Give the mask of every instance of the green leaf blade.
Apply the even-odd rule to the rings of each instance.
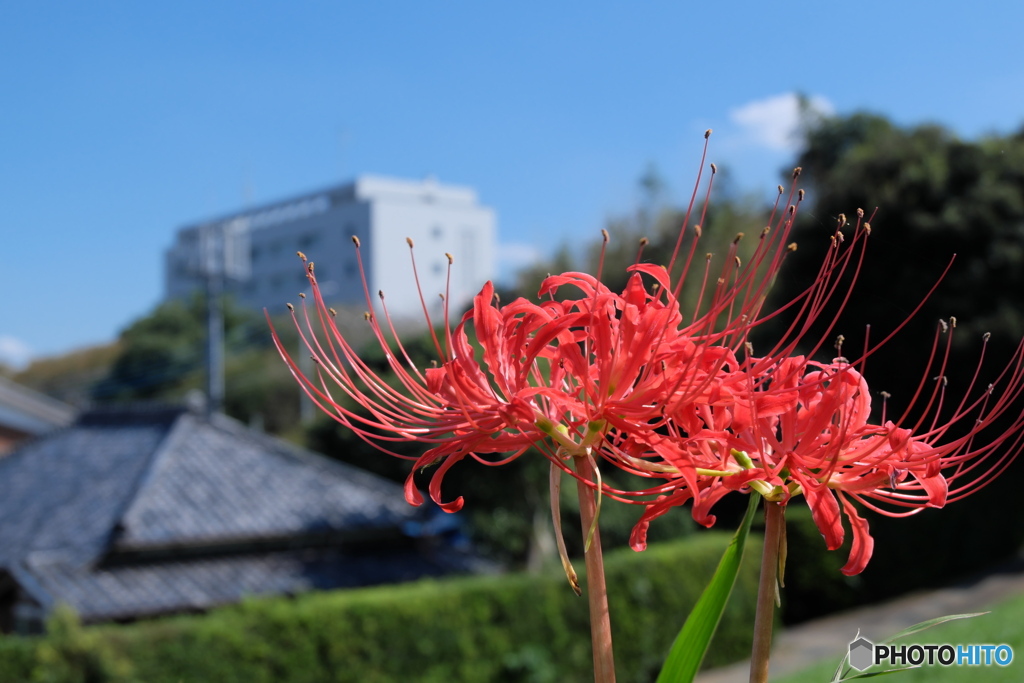
[[[688,617],[674,643],[656,683],[691,683],[695,677],[723,613],[736,580],[750,528],[761,499],[759,495],[751,494],[748,508],[739,528],[723,555],[715,573]]]
[[[907,636],[950,621],[971,618],[987,614],[990,612],[981,612],[977,613],[969,613],[943,616],[932,619],[916,624],[905,629],[885,640],[882,644],[887,644]]]

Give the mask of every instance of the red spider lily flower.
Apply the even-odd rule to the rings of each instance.
[[[707,509],[728,492],[742,488],[783,504],[802,493],[830,550],[838,549],[844,541],[843,515],[854,533],[850,558],[841,571],[849,576],[862,572],[873,553],[873,541],[855,503],[892,518],[912,515],[927,507],[941,507],[981,489],[1007,468],[1024,446],[1024,418],[1019,400],[1024,396],[1024,341],[994,383],[980,389],[978,384],[984,349],[970,384],[952,409],[948,410],[946,373],[955,320],[940,323],[926,368],[910,405],[896,421],[887,418],[884,403],[879,423],[871,423],[871,393],[862,372],[865,360],[893,336],[870,348],[855,362],[840,357],[829,363],[816,363],[803,356],[773,355],[760,358],[748,357],[738,365],[725,368],[732,378],[720,381],[730,391],[727,400],[692,404],[672,418],[679,426],[673,454],[663,458],[679,472],[664,467],[651,475],[675,478],[677,488],[670,494],[652,502],[634,530],[631,545],[642,550],[648,524],[673,506],[694,499],[694,518],[709,527],[714,520]],[[707,474],[697,479],[685,472],[695,467]],[[947,336],[945,351],[939,353],[942,334]],[[935,376],[933,388],[927,392],[928,377]],[[921,415],[911,424],[910,414]]]
[[[413,364],[394,331],[384,306],[382,319],[374,313],[365,316],[400,386],[392,387],[361,359],[335,324],[334,313],[323,300],[312,262],[305,267],[313,295],[313,312],[303,302],[301,324],[293,306],[292,315],[303,344],[316,363],[317,373],[312,377],[305,375],[274,332],[275,345],[308,396],[327,414],[382,451],[416,461],[414,470],[440,462],[428,488],[432,499],[448,512],[460,509],[463,501],[442,502],[439,489],[446,471],[467,456],[486,464],[503,464],[535,445],[564,471],[572,472],[561,460],[570,455],[619,457],[615,435],[659,419],[666,407],[655,399],[670,394],[676,397],[711,393],[723,363],[736,363],[729,348],[702,349],[682,335],[678,309],[647,292],[636,273],[622,295],[613,293],[591,276],[575,272],[547,278],[540,295],[555,294],[558,289],[572,284],[582,293],[578,300],[532,303],[522,298],[499,307],[491,283],[486,283],[457,327],[434,340],[439,363],[423,370]],[[390,445],[397,441],[416,441],[428,446],[424,455],[414,459],[391,451]],[[405,492],[410,504],[423,502],[410,473]],[[637,266],[661,284],[668,284],[663,269]],[[610,494],[638,495],[609,489]]]
[[[884,408],[880,424],[870,424],[871,397],[866,379],[845,358],[821,365],[796,357],[779,362],[762,389],[755,386],[751,400],[736,403],[748,414],[723,443],[766,476],[761,481],[773,488],[768,497],[783,501],[802,492],[829,549],[837,549],[845,539],[840,510],[847,517],[853,532],[852,552],[842,571],[849,576],[862,572],[874,550],[867,523],[858,513],[853,501],[886,516],[901,517],[958,500],[984,487],[1009,466],[1024,443],[1024,418],[1019,401],[1024,391],[1024,345],[1019,348],[994,385],[975,391],[978,373],[949,415],[943,412],[946,396],[945,371],[950,343],[940,362],[933,356],[924,378],[939,368],[933,389],[925,395],[922,381],[915,399],[924,401],[920,417],[911,425],[907,420],[910,409],[895,421],[886,419]],[[789,404],[785,412],[757,414],[758,394],[774,395]],[[952,337],[952,326],[944,323],[939,327]],[[1005,419],[1007,423],[996,428],[996,422]]]
[[[723,287],[726,277],[719,277],[715,301],[726,301],[728,305],[697,320],[676,338],[678,358],[688,358],[687,344],[702,354],[725,351],[711,381],[696,385],[706,387],[703,392],[685,394],[680,402],[671,391],[658,400],[662,407],[661,420],[651,425],[657,429],[635,429],[618,446],[618,465],[631,473],[663,482],[638,493],[658,495],[645,503],[646,510],[631,535],[631,544],[637,551],[646,548],[646,533],[651,521],[675,506],[693,501],[693,519],[708,527],[716,522],[709,510],[717,500],[760,476],[728,459],[728,446],[722,446],[734,429],[751,420],[751,410],[762,416],[781,414],[790,408],[791,398],[775,393],[757,392],[751,401],[750,376],[769,370],[772,362],[789,357],[799,343],[807,344],[807,332],[840,291],[840,283],[850,274],[855,282],[861,268],[870,225],[859,210],[851,239],[844,238],[845,216],[841,216],[829,250],[812,284],[795,298],[771,312],[762,313],[761,306],[787,255],[797,247],[787,242],[803,191],[792,190],[789,197],[799,200],[784,211],[775,226],[764,230],[752,259],[742,269],[737,259],[733,287]],[[770,356],[755,365],[737,360],[737,353],[748,353],[748,337],[756,327],[788,310],[793,313],[793,321],[770,351]],[[819,350],[836,321],[834,317],[810,352]],[[694,385],[688,378],[674,387]],[[794,185],[801,173],[798,167],[793,174]],[[841,305],[849,297],[845,291]],[[779,214],[777,204],[772,217]]]
[[[537,305],[522,298],[498,307],[491,282],[486,283],[457,327],[434,339],[438,363],[422,370],[413,364],[395,332],[381,295],[383,316],[367,313],[366,318],[400,386],[391,386],[361,359],[335,324],[334,313],[323,300],[312,262],[305,267],[314,297],[312,314],[303,301],[301,325],[294,307],[290,307],[303,344],[317,365],[316,376],[305,375],[274,332],[275,345],[308,396],[327,414],[382,451],[415,461],[415,470],[440,462],[428,488],[432,499],[448,512],[462,508],[462,498],[444,503],[439,492],[444,474],[466,456],[491,465],[505,463],[536,445],[563,468],[562,455],[577,455],[597,438],[593,423],[609,413],[603,406],[611,402],[621,411],[642,410],[637,386],[664,382],[657,371],[637,381],[637,369],[651,365],[658,352],[618,354],[609,345],[651,348],[653,335],[664,336],[677,322],[668,308],[637,289],[635,280],[624,297],[613,294],[589,275],[571,273],[546,280],[542,293],[551,293],[567,283],[576,284],[586,296],[584,303],[547,301]],[[397,441],[416,441],[428,447],[423,455],[415,458],[394,453],[389,446]],[[410,504],[423,501],[409,474],[405,491]],[[616,330],[595,336],[586,331],[598,321],[605,329],[614,321]],[[588,351],[580,350],[580,339],[594,337]],[[601,393],[594,389],[618,384],[620,389]],[[594,357],[610,361],[588,367]],[[358,264],[363,268],[358,243],[355,239]],[[660,355],[673,352],[666,346]]]

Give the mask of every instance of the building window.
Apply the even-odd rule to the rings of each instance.
[[[444,233],[443,228],[439,225],[434,225],[431,231],[431,235],[433,239],[441,239]]]

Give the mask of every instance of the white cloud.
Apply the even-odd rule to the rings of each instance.
[[[6,335],[0,335],[0,362],[16,369],[20,369],[28,364],[34,354],[33,350],[27,344],[12,336]]]
[[[730,121],[741,128],[743,143],[755,145],[778,151],[795,151],[798,141],[796,136],[802,115],[799,96],[795,93],[786,93],[750,102],[730,110],[728,114]],[[835,113],[835,108],[829,100],[822,96],[809,96],[806,101],[810,108],[811,115],[831,115]]]

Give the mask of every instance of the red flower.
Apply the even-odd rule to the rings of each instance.
[[[669,292],[665,268],[641,265],[621,295],[613,293],[593,276],[572,272],[547,278],[539,293],[553,298],[538,304],[520,299],[499,307],[491,283],[486,283],[459,324],[434,342],[439,362],[423,370],[412,363],[393,330],[385,308],[382,317],[369,313],[365,316],[400,386],[391,386],[358,356],[334,322],[334,313],[323,300],[312,262],[305,267],[313,295],[313,313],[303,303],[301,324],[293,307],[292,314],[303,344],[318,366],[315,377],[304,374],[274,332],[274,343],[307,394],[327,414],[382,451],[407,459],[389,448],[395,441],[416,441],[428,446],[413,470],[440,462],[429,488],[431,497],[446,511],[459,510],[463,499],[443,503],[439,490],[446,471],[467,456],[487,464],[502,464],[535,445],[566,472],[573,472],[562,460],[571,455],[601,456],[618,461],[623,456],[618,441],[644,439],[656,453],[652,436],[668,407],[705,394],[716,394],[721,367],[736,363],[730,348],[696,344],[689,336],[696,329],[708,339],[729,339],[737,330],[711,333],[712,316],[681,330],[681,316]],[[662,288],[662,298],[647,292],[638,273],[648,273]],[[579,289],[579,299],[557,302],[552,295],[567,285]],[[423,502],[409,474],[406,497],[413,505]],[[616,497],[639,494],[605,488]]]
[[[737,365],[727,364],[715,386],[723,390],[715,400],[693,401],[669,415],[672,449],[660,448],[661,468],[650,467],[649,473],[676,484],[669,494],[652,502],[634,530],[632,546],[643,549],[648,524],[673,506],[694,499],[694,519],[709,526],[715,521],[707,509],[729,491],[742,488],[783,504],[802,493],[829,549],[837,549],[844,541],[843,514],[853,530],[852,553],[842,571],[849,576],[863,571],[874,549],[867,521],[860,516],[854,502],[887,516],[907,516],[927,507],[940,507],[982,488],[1007,467],[1024,445],[1024,420],[1019,401],[1024,391],[1024,342],[996,381],[982,390],[978,385],[982,357],[966,392],[949,412],[945,378],[954,323],[941,322],[925,373],[910,406],[894,421],[886,417],[884,404],[880,421],[871,423],[871,392],[858,367],[882,345],[877,344],[852,362],[840,357],[826,364],[790,354],[794,341],[820,311],[822,302],[835,293],[835,267],[826,266],[811,291],[789,341],[782,341],[767,357],[747,357]],[[947,334],[945,352],[938,354],[940,335]],[[858,225],[855,237],[866,237],[865,226]],[[935,377],[933,389],[925,391],[928,377]],[[916,412],[921,415],[912,425],[907,416]]]
[[[851,556],[842,573],[850,575],[863,571],[874,548],[867,522],[858,514],[853,501],[884,515],[898,517],[914,514],[926,507],[940,508],[983,487],[1006,468],[1020,449],[1024,434],[1024,415],[1020,414],[1018,401],[1024,391],[1021,347],[998,381],[998,396],[994,385],[972,393],[970,386],[950,415],[942,417],[946,389],[945,366],[947,355],[926,373],[939,372],[933,391],[917,395],[927,402],[916,424],[906,425],[908,410],[895,423],[883,417],[877,425],[869,422],[871,395],[864,377],[844,358],[828,364],[816,364],[799,357],[778,361],[765,379],[751,379],[751,393],[726,410],[743,415],[724,441],[731,453],[740,453],[765,476],[760,480],[773,488],[767,497],[783,501],[802,492],[829,549],[838,549],[845,537],[839,507],[849,520],[854,535]],[[759,412],[758,406],[766,396],[780,399],[784,409]],[[993,424],[1006,416],[1010,421],[992,434]]]

